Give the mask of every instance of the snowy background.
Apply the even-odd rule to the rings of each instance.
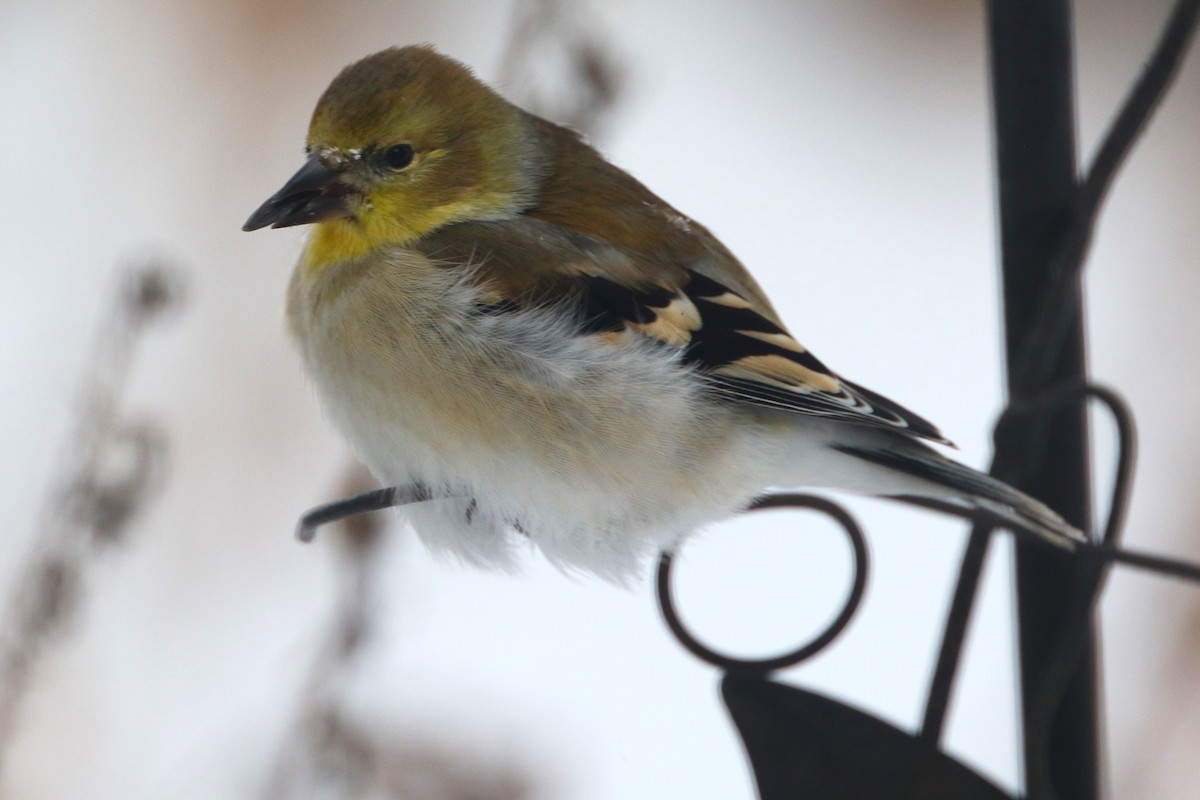
[[[297,168],[311,105],[341,66],[385,46],[429,41],[496,82],[517,14],[508,3],[81,0],[0,3],[0,371],[7,376],[0,412],[0,503],[9,521],[0,559],[0,598],[14,592],[65,457],[96,335],[124,267],[155,257],[183,272],[187,303],[142,339],[123,404],[154,419],[170,440],[166,483],[126,536],[89,565],[78,614],[37,664],[0,777],[0,796],[25,800],[264,797],[296,751],[296,722],[336,608],[347,563],[334,535],[302,547],[290,535],[298,513],[338,494],[351,460],[321,417],[282,328],[283,291],[304,230],[242,234],[242,221]],[[965,2],[713,2],[596,0],[572,4],[571,24],[602,44],[620,69],[620,97],[596,139],[606,155],[721,237],[756,274],[795,335],[841,374],[893,397],[939,424],[974,466],[988,463],[990,426],[1002,406],[997,248],[982,4]],[[431,781],[412,797],[753,798],[749,772],[715,693],[717,675],[679,649],[657,618],[650,582],[630,590],[563,575],[531,555],[522,578],[496,576],[433,559],[396,527],[378,555],[370,637],[326,692],[375,751],[391,753],[399,771]],[[1127,537],[1140,548],[1200,558],[1195,482],[1200,470],[1200,314],[1200,59],[1194,55],[1115,187],[1087,271],[1091,362],[1096,379],[1123,390],[1139,416],[1141,459]],[[1113,798],[1194,798],[1200,788],[1200,591],[1153,577],[1117,573],[1103,602],[1108,747]],[[864,609],[834,646],[784,679],[847,700],[907,729],[917,727],[964,534],[963,525],[883,502],[843,497],[869,533],[875,565]],[[847,586],[848,550],[828,524],[774,512],[717,527],[688,547],[678,575],[681,606],[705,637],[739,653],[762,654],[807,638],[832,614]],[[948,731],[948,749],[1006,787],[1018,786],[1008,540],[993,553]],[[1166,1],[1083,0],[1077,7],[1079,143],[1087,155],[1157,35]],[[326,787],[291,785],[291,797],[338,796]],[[480,782],[486,792],[470,796],[442,773]],[[1100,454],[1111,452],[1109,425],[1096,425]]]

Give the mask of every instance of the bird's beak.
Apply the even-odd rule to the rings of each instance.
[[[243,226],[243,231],[252,231],[268,226],[279,228],[312,223],[335,218],[353,216],[346,201],[347,195],[357,192],[353,188],[338,180],[342,172],[339,168],[327,166],[317,154],[313,154],[299,171],[294,174],[283,187],[259,207],[249,218]]]

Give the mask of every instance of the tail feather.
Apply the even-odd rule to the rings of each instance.
[[[1085,535],[1044,504],[1001,481],[944,457],[929,448],[877,449],[848,445],[834,445],[835,450],[895,470],[945,490],[929,496],[936,500],[958,500],[994,516],[1005,523],[1038,535],[1052,544],[1072,550],[1077,543],[1086,541]]]

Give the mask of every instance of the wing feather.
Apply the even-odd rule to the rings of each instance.
[[[897,403],[837,375],[773,321],[759,314],[740,295],[695,272],[680,290],[661,286],[634,290],[597,275],[583,279],[584,332],[632,330],[671,347],[682,348],[682,360],[706,377],[714,395],[732,401],[785,411],[840,419],[848,422],[895,429],[916,437],[951,444],[932,423]]]
[[[498,223],[470,223],[475,234],[469,253],[461,249],[465,238],[461,226],[450,242],[459,248],[458,262],[470,261],[484,290],[480,307],[482,313],[509,313],[534,305],[576,308],[579,333],[620,347],[629,331],[680,352],[680,362],[704,376],[713,395],[723,400],[895,430],[919,438],[950,444],[933,424],[895,402],[836,375],[774,320],[774,312],[706,273],[681,263],[644,272],[631,267],[632,254],[603,242],[544,223],[534,225],[527,221],[522,228]],[[655,276],[633,284],[630,275]],[[442,243],[437,253],[447,255],[447,245]],[[524,264],[539,264],[538,269],[522,268]]]

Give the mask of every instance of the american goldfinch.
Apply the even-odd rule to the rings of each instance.
[[[600,155],[575,133],[513,106],[473,76],[468,68],[427,46],[380,51],[346,67],[323,93],[311,118],[304,166],[248,219],[244,230],[313,224],[288,289],[287,317],[305,365],[331,420],[382,483],[424,485],[436,499],[410,508],[410,520],[426,543],[480,564],[510,564],[515,544],[530,539],[552,562],[622,580],[647,554],[674,547],[692,530],[737,512],[771,488],[826,487],[876,495],[929,498],[981,511],[1067,546],[1081,535],[1051,510],[1007,485],[948,459],[923,442],[948,443],[932,424],[896,403],[838,376],[792,337],[755,280],[720,241]]]

